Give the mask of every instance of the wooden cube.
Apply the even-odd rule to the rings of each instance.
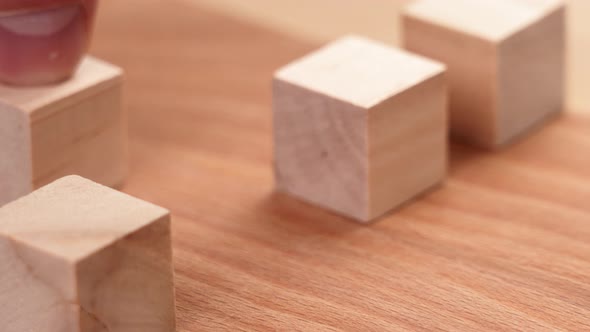
[[[447,158],[446,87],[443,65],[360,37],[345,37],[279,70],[275,75],[273,86],[275,173],[277,189],[363,222],[369,221],[400,205],[441,181],[445,175]]]
[[[116,186],[122,183],[126,174],[127,127],[125,114],[121,105],[122,81],[122,72],[119,68],[90,57],[84,60],[75,76],[71,79],[60,84],[38,87],[15,87],[0,85],[0,206],[56,179],[66,175],[75,174],[83,176],[105,185]]]
[[[565,6],[561,0],[420,0],[408,5],[403,18],[404,42],[406,49],[440,61],[447,64],[449,73],[451,126],[452,135],[484,148],[493,148],[501,146],[524,134],[528,130],[562,109],[564,96],[565,20]]]
[[[173,276],[171,261],[170,216],[167,210],[77,176],[70,176],[58,180],[28,195],[6,205],[0,209],[0,314],[0,324],[3,332],[33,331],[38,332],[172,332],[175,328]]]

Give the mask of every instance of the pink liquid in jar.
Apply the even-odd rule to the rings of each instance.
[[[19,8],[16,0],[8,0],[12,5],[5,4],[4,9],[0,3],[0,82],[15,85],[40,85],[54,83],[68,79],[75,71],[88,48],[98,0],[20,0],[20,4],[25,8]]]

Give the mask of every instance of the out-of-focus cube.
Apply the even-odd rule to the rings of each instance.
[[[565,6],[562,0],[420,0],[408,5],[403,18],[404,44],[407,49],[447,64],[449,73],[451,126],[452,135],[482,147],[493,148],[503,145],[524,134],[529,129],[537,125],[549,116],[562,110],[564,93],[565,23]]]
[[[70,175],[0,208],[0,324],[3,332],[22,332],[26,331],[45,332],[172,332],[175,326],[173,276],[171,261],[170,215],[167,210],[79,177]]]
[[[273,86],[275,173],[278,190],[282,191],[363,222],[369,221],[404,203],[440,182],[445,177],[447,156],[447,114],[446,110],[447,92],[443,65],[373,41],[357,37],[347,37],[334,42],[315,52],[280,69],[275,75]]]
[[[127,169],[127,130],[126,117],[121,104],[122,86],[122,71],[118,68],[94,58],[87,58],[73,78],[60,84],[37,87],[15,87],[0,85],[0,206],[54,180],[66,175],[77,174],[108,186],[117,186],[123,182]]]

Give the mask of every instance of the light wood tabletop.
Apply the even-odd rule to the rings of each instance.
[[[260,25],[248,23],[192,3],[175,0],[103,1],[92,53],[126,69],[126,104],[129,110],[131,169],[124,191],[170,209],[173,215],[173,235],[178,331],[454,331],[590,331],[590,117],[583,113],[566,113],[519,143],[492,154],[455,143],[451,149],[450,178],[439,188],[371,225],[363,226],[288,197],[273,193],[271,142],[271,76],[275,69],[319,46],[317,42],[306,41]]]

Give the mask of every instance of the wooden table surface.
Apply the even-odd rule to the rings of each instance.
[[[174,0],[104,0],[92,53],[126,69],[126,101],[130,114],[130,174],[124,191],[172,210],[178,331],[398,331],[407,330],[484,331],[585,331],[590,330],[590,117],[580,113],[564,115],[520,143],[494,154],[456,144],[451,147],[450,177],[441,188],[372,225],[363,226],[272,191],[270,81],[273,70],[319,46]]]

